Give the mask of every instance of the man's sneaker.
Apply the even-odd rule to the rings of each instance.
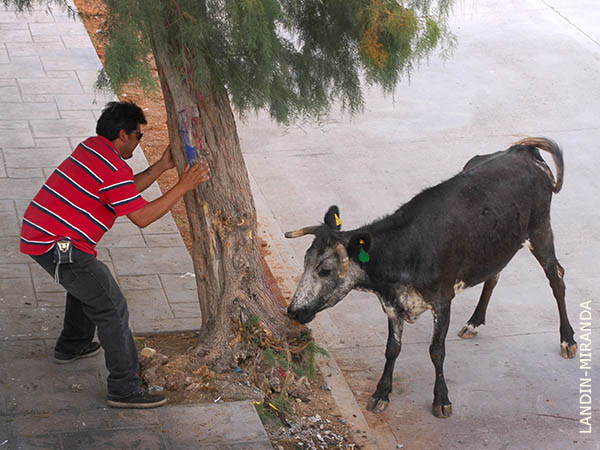
[[[99,353],[101,349],[100,343],[93,341],[81,351],[76,354],[68,354],[60,352],[55,350],[54,359],[57,364],[64,364],[72,362],[76,360],[93,356]]]
[[[152,394],[140,387],[137,391],[127,397],[115,399],[108,398],[107,401],[108,406],[119,408],[134,408],[141,409],[158,407],[165,404],[167,402],[167,398],[162,394]]]

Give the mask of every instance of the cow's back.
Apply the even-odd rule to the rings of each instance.
[[[401,266],[413,268],[411,276],[423,282],[439,283],[439,276],[446,277],[448,282],[461,281],[470,286],[480,283],[499,271],[507,264],[528,237],[529,231],[540,215],[548,215],[552,190],[552,182],[538,165],[542,160],[536,149],[520,146],[515,146],[505,151],[476,157],[467,163],[464,170],[452,178],[419,194],[388,218],[389,234],[396,234],[396,244],[384,251]],[[389,226],[395,222],[397,227]]]

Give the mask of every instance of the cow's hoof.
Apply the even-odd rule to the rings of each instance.
[[[566,342],[561,342],[561,356],[566,359],[574,359],[577,353],[577,343],[570,345]]]
[[[479,328],[479,327],[472,326],[474,325],[468,323],[467,325],[466,325],[459,331],[458,336],[464,339],[470,339],[474,337],[478,334]]]
[[[388,406],[390,401],[382,399],[377,399],[372,397],[369,401],[367,406],[367,410],[374,413],[380,413],[384,411]]]
[[[452,416],[452,406],[451,404],[445,405],[439,405],[433,404],[432,407],[432,412],[435,417],[440,418],[448,418]]]

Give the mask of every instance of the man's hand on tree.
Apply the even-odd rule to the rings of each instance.
[[[172,156],[170,145],[168,145],[160,159],[160,163],[163,171],[176,167]]]
[[[183,188],[185,192],[195,189],[198,185],[204,183],[210,179],[210,170],[209,166],[205,163],[198,163],[191,167],[187,165],[180,177],[178,184]]]

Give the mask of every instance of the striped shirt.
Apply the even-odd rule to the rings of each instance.
[[[110,141],[103,137],[98,136],[88,138],[77,147],[68,158],[64,160],[48,179],[26,209],[23,220],[20,242],[20,249],[23,254],[40,255],[50,250],[56,241],[68,237],[78,249],[96,256],[95,246],[101,238],[114,224],[116,217],[129,214],[145,206],[147,202],[140,195],[134,183],[134,172],[121,157]]]

